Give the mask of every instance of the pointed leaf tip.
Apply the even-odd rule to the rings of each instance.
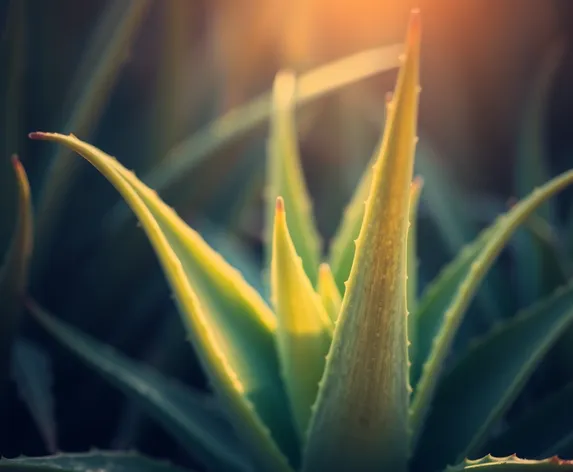
[[[284,208],[284,201],[282,197],[277,197],[276,204],[276,212],[279,213],[284,213],[285,209]]]

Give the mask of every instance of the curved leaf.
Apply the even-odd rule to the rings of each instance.
[[[311,407],[316,399],[319,382],[324,370],[325,359],[332,337],[332,322],[306,274],[289,233],[284,202],[280,196],[276,202],[276,210],[273,236],[271,272],[271,292],[278,320],[277,335],[279,357],[282,372],[300,438],[304,438],[311,414]]]
[[[108,452],[89,452],[91,453],[68,454],[61,454],[44,457],[22,457],[14,459],[0,459],[0,470],[4,472],[86,472],[90,471],[107,472],[185,472],[185,470],[165,462],[149,459],[134,453]]]
[[[406,58],[399,75],[373,176],[372,185],[356,250],[356,254],[333,339],[309,431],[303,466],[304,471],[331,470],[391,471],[400,472],[407,470],[408,452],[408,413],[409,393],[406,309],[406,262],[408,217],[416,134],[419,87],[420,21],[418,12],[414,10],[409,27]]]
[[[319,261],[321,253],[321,242],[313,220],[311,204],[302,169],[298,146],[296,126],[294,116],[297,82],[293,73],[285,71],[277,73],[273,87],[270,133],[268,144],[268,173],[266,193],[267,202],[266,237],[267,261],[271,259],[273,224],[277,197],[282,197],[289,210],[286,217],[290,235],[296,252],[301,258],[304,269],[313,286],[317,283]]]
[[[148,188],[114,159],[96,148],[73,137],[49,133],[32,133],[31,138],[56,141],[69,147],[80,154],[99,170],[121,194],[136,214],[159,258],[196,351],[216,392],[220,396],[239,435],[252,450],[255,462],[276,471],[290,470],[282,450],[296,465],[298,447],[292,424],[288,415],[288,402],[280,379],[275,342],[276,319],[257,292],[190,228]]]
[[[192,455],[198,454],[202,461],[207,464],[215,464],[223,470],[236,471],[250,471],[249,461],[241,449],[241,445],[215,402],[210,398],[178,383],[126,357],[112,348],[97,341],[51,316],[34,303],[30,302],[29,307],[37,321],[56,339],[89,366],[97,371],[108,381],[137,403],[172,435]]]
[[[497,472],[503,472],[507,471],[518,472],[558,472],[573,471],[573,461],[564,460],[554,457],[540,461],[521,459],[514,455],[505,457],[497,457],[487,456],[483,458],[475,460],[465,460],[461,463],[455,466],[447,467],[444,472],[462,472],[466,470],[491,470]]]
[[[32,252],[33,240],[33,213],[28,179],[25,171],[17,156],[13,156],[12,160],[18,187],[18,216],[11,243],[3,266],[0,271],[0,304],[2,311],[0,319],[0,371],[3,376],[8,367],[8,361],[10,350],[13,344],[23,306],[23,297],[27,288],[29,264]]]
[[[563,331],[573,320],[573,284],[556,292],[553,296],[507,322],[496,327],[490,335],[470,348],[450,372],[443,377],[437,389],[431,411],[426,421],[416,454],[416,460],[427,467],[436,468],[478,453],[492,426],[505,413],[521,390],[539,362],[555,342]]]
[[[422,429],[425,418],[432,401],[438,380],[439,380],[444,360],[450,349],[451,344],[467,308],[487,272],[501,251],[518,227],[541,205],[558,192],[573,183],[573,171],[569,171],[555,178],[542,187],[538,188],[527,198],[516,205],[506,214],[500,217],[486,233],[484,248],[471,264],[468,273],[458,287],[455,295],[443,316],[443,322],[438,334],[432,342],[432,349],[428,359],[422,370],[422,375],[413,400],[411,418],[414,437],[418,437]]]
[[[319,266],[319,275],[317,289],[323,304],[332,322],[335,324],[338,318],[342,302],[342,298],[335,281],[329,265],[324,263]]]

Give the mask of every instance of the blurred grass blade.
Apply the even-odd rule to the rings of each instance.
[[[241,449],[241,445],[213,399],[180,384],[130,359],[113,349],[68,326],[47,313],[31,301],[29,307],[37,321],[56,339],[89,366],[101,374],[105,379],[118,388],[129,398],[138,404],[159,423],[193,456],[198,456],[203,463],[218,467],[224,470],[245,471],[250,470],[249,462]]]
[[[324,370],[325,359],[332,337],[332,322],[304,270],[289,232],[284,201],[279,196],[276,202],[276,208],[272,249],[271,276],[271,291],[278,322],[277,338],[279,357],[283,377],[300,438],[304,439],[311,413],[311,407],[315,402],[319,383]]]
[[[79,153],[100,171],[120,193],[138,217],[160,261],[195,349],[217,394],[228,407],[228,412],[241,437],[253,450],[254,459],[261,465],[277,471],[290,470],[282,451],[296,464],[298,447],[288,413],[288,404],[280,378],[275,343],[276,318],[254,289],[245,282],[241,275],[208,246],[200,236],[188,226],[148,188],[114,159],[96,148],[71,136],[48,133],[32,133],[31,138],[57,141]]]
[[[551,175],[545,137],[550,95],[558,68],[562,62],[565,49],[563,41],[559,41],[551,46],[544,58],[533,84],[533,88],[525,108],[523,121],[520,128],[518,144],[517,160],[515,166],[515,186],[517,197],[522,198],[530,192],[550,179]],[[517,283],[519,288],[521,306],[527,306],[549,293],[544,286],[544,273],[541,267],[546,264],[543,249],[529,232],[522,231],[518,235],[514,245],[517,254],[515,259]],[[541,206],[535,214],[551,225],[556,224],[555,206],[549,202]]]
[[[262,125],[271,117],[271,97],[269,92],[242,106],[231,110],[203,129],[193,134],[178,145],[153,169],[142,180],[161,193],[177,182],[186,179],[200,163],[224,146],[247,135]],[[346,86],[367,78],[396,68],[399,63],[398,58],[403,49],[401,43],[361,52],[314,69],[300,76],[298,80],[296,106],[303,105]],[[110,226],[116,229],[122,226],[129,215],[122,205],[117,205],[110,215]]]
[[[282,197],[288,210],[286,217],[290,235],[296,252],[301,258],[304,269],[313,286],[315,286],[318,278],[318,269],[321,252],[321,242],[314,223],[310,200],[304,177],[298,146],[297,134],[294,114],[297,83],[294,73],[285,71],[277,73],[273,86],[270,132],[268,144],[268,173],[266,194],[267,202],[266,237],[267,259],[270,263],[272,246],[273,224],[277,197]]]
[[[344,294],[354,258],[356,241],[359,235],[365,211],[365,203],[369,195],[372,179],[372,168],[376,163],[380,150],[376,149],[362,176],[350,201],[345,210],[339,226],[329,248],[329,262],[340,293]],[[388,107],[391,102],[391,93],[386,94],[386,101],[385,114],[383,122],[385,122],[388,115]]]
[[[342,298],[336,284],[332,273],[328,264],[324,263],[319,266],[319,275],[317,289],[323,304],[331,320],[335,324],[338,318],[342,302]]]
[[[366,206],[364,221],[358,238],[355,258],[320,388],[309,430],[307,446],[304,457],[303,470],[308,472],[317,470],[406,471],[409,456],[408,411],[409,395],[406,301],[406,260],[409,205],[415,147],[419,90],[420,20],[418,11],[413,11],[410,23],[405,60],[401,68],[385,128],[379,157],[374,168],[371,191]]]
[[[0,305],[2,309],[2,315],[0,319],[0,377],[4,375],[9,366],[9,356],[17,331],[23,307],[23,298],[27,289],[29,264],[32,252],[33,240],[33,213],[28,179],[25,170],[17,157],[13,156],[12,161],[18,187],[18,216],[11,243],[3,265],[0,271]]]
[[[417,302],[418,276],[417,235],[417,216],[419,203],[423,185],[423,180],[418,177],[413,180],[411,186],[410,195],[409,224],[407,244],[407,280],[406,285],[407,293],[406,304],[408,315],[408,326],[409,358],[410,362],[415,356],[415,351],[417,347],[418,332],[417,327],[416,318],[410,314],[416,310]]]
[[[446,468],[444,472],[462,472],[468,470],[480,470],[496,472],[560,472],[573,471],[573,461],[567,461],[554,457],[540,461],[521,459],[514,455],[505,457],[493,457],[489,455],[483,458],[475,460],[471,460],[467,459],[455,466],[450,466]]]
[[[0,459],[0,471],[11,472],[84,472],[88,471],[109,472],[185,472],[185,470],[167,463],[146,458],[135,453],[113,452],[97,452],[66,454],[60,454],[52,456],[27,458],[21,457],[14,459]]]
[[[537,304],[529,310],[496,328],[482,340],[473,345],[444,377],[437,388],[432,408],[425,424],[417,453],[421,465],[434,469],[478,454],[492,427],[509,408],[540,361],[573,319],[573,283],[566,288],[558,291],[551,297]]]
[[[422,370],[422,375],[415,394],[412,406],[412,428],[416,439],[420,434],[425,418],[432,401],[446,355],[448,354],[454,337],[466,311],[481,282],[501,251],[518,227],[527,220],[532,213],[556,193],[573,183],[573,170],[562,174],[536,190],[528,197],[516,205],[507,213],[499,218],[486,233],[487,235],[484,248],[471,263],[469,271],[459,286],[443,317],[437,316],[444,320],[438,333],[432,343],[432,348],[427,361]],[[427,313],[428,318],[433,318],[437,315]]]
[[[91,134],[104,110],[112,90],[128,57],[131,48],[150,5],[151,0],[128,0],[119,2],[109,2],[90,39],[88,48],[74,78],[64,116],[63,132],[74,133],[86,138]],[[39,235],[37,255],[34,262],[34,276],[41,274],[47,261],[53,239],[60,223],[61,213],[78,167],[78,163],[66,148],[59,148],[50,163],[42,184],[42,189],[39,200],[37,231]]]
[[[487,443],[487,449],[496,454],[508,454],[510,450],[519,455],[527,455],[531,457],[546,457],[544,452],[558,445],[561,440],[573,432],[573,382],[563,388],[529,409],[520,417],[513,422],[499,435]]]
[[[14,344],[11,362],[11,375],[18,390],[20,397],[27,407],[40,432],[48,451],[54,454],[57,450],[57,440],[56,423],[54,413],[54,401],[52,389],[53,381],[53,376],[51,360],[47,352],[39,346],[20,337]]]

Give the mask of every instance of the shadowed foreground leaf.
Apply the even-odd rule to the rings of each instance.
[[[96,148],[71,136],[48,133],[31,133],[32,138],[56,141],[69,147],[84,157],[101,172],[120,193],[138,217],[158,256],[168,281],[174,292],[176,301],[190,338],[215,391],[220,397],[241,439],[249,445],[257,463],[272,470],[290,471],[285,454],[295,465],[298,461],[298,445],[289,414],[288,403],[279,375],[278,361],[275,346],[276,319],[268,307],[252,287],[190,228],[148,188],[114,159]]]
[[[573,283],[566,288],[558,290],[553,296],[507,322],[496,327],[492,333],[472,346],[440,383],[429,415],[426,421],[417,454],[421,465],[434,468],[478,454],[493,424],[503,415],[521,390],[540,361],[573,319]]]
[[[406,257],[409,205],[415,147],[419,86],[420,21],[418,12],[414,12],[410,23],[405,61],[400,71],[395,93],[391,103],[378,159],[373,172],[372,186],[366,205],[364,220],[357,243],[355,258],[327,362],[309,432],[303,467],[306,472],[322,470],[336,471],[353,470],[376,472],[383,470],[402,472],[407,470],[408,452],[408,405],[409,399],[406,294]]]
[[[521,459],[514,456],[502,457],[498,458],[490,456],[476,460],[466,460],[458,465],[452,467],[448,467],[444,472],[462,472],[468,470],[483,470],[495,472],[558,472],[573,471],[573,461],[562,460],[556,457],[551,458],[540,461]]]
[[[108,381],[137,403],[152,417],[157,421],[193,456],[197,455],[206,464],[216,465],[220,468],[224,466],[224,470],[245,471],[250,470],[250,466],[241,449],[241,445],[235,436],[230,426],[214,400],[176,382],[166,378],[157,372],[129,359],[109,346],[102,344],[51,316],[34,303],[29,302],[29,308],[40,324],[53,336],[89,366],[97,371]]]
[[[92,452],[76,454],[60,454],[52,456],[29,458],[24,457],[15,459],[0,459],[0,471],[5,472],[88,472],[92,471],[103,472],[185,472],[185,469],[177,467],[166,462],[162,462],[146,458],[133,453],[109,452]]]

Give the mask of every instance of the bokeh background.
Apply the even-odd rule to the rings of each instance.
[[[366,49],[401,42],[411,7],[421,6],[424,26],[420,131],[427,154],[422,172],[427,182],[428,197],[422,196],[420,243],[422,281],[427,281],[519,193],[516,168],[529,134],[536,132],[550,176],[572,166],[573,140],[570,129],[573,106],[573,4],[566,0],[465,0],[155,0],[83,0],[0,0],[0,248],[7,248],[15,216],[15,186],[8,156],[18,152],[30,176],[36,211],[36,242],[30,291],[49,311],[126,353],[201,388],[205,382],[184,335],[153,253],[133,219],[117,230],[113,223],[125,208],[105,180],[78,158],[69,159],[55,146],[26,140],[27,133],[35,130],[73,132],[116,157],[140,176],[149,176],[185,139],[206,128],[215,118],[268,91],[279,68],[290,68],[300,72]],[[254,284],[260,284],[260,272],[265,133],[264,124],[218,147],[161,195],[239,267]],[[319,227],[326,241],[335,231],[340,215],[376,145],[383,123],[385,94],[393,88],[395,70],[340,89],[304,107],[299,114],[301,153]],[[30,321],[24,318],[21,331],[49,355],[56,423],[52,431],[60,450],[80,451],[95,447],[135,448],[185,464],[193,464],[165,434],[119,394],[53,343]],[[12,382],[0,396],[0,455],[45,454],[47,447]],[[511,313],[527,302],[512,282],[511,252],[501,258],[502,278],[510,287],[499,306]],[[539,105],[535,112],[537,128],[526,127],[532,103]],[[112,54],[113,67],[97,72],[106,54]],[[469,329],[480,330],[486,322],[477,313]],[[568,213],[568,195],[559,201],[559,213]],[[543,91],[539,85],[548,67],[552,72]],[[129,9],[138,10],[127,20],[123,19]]]

